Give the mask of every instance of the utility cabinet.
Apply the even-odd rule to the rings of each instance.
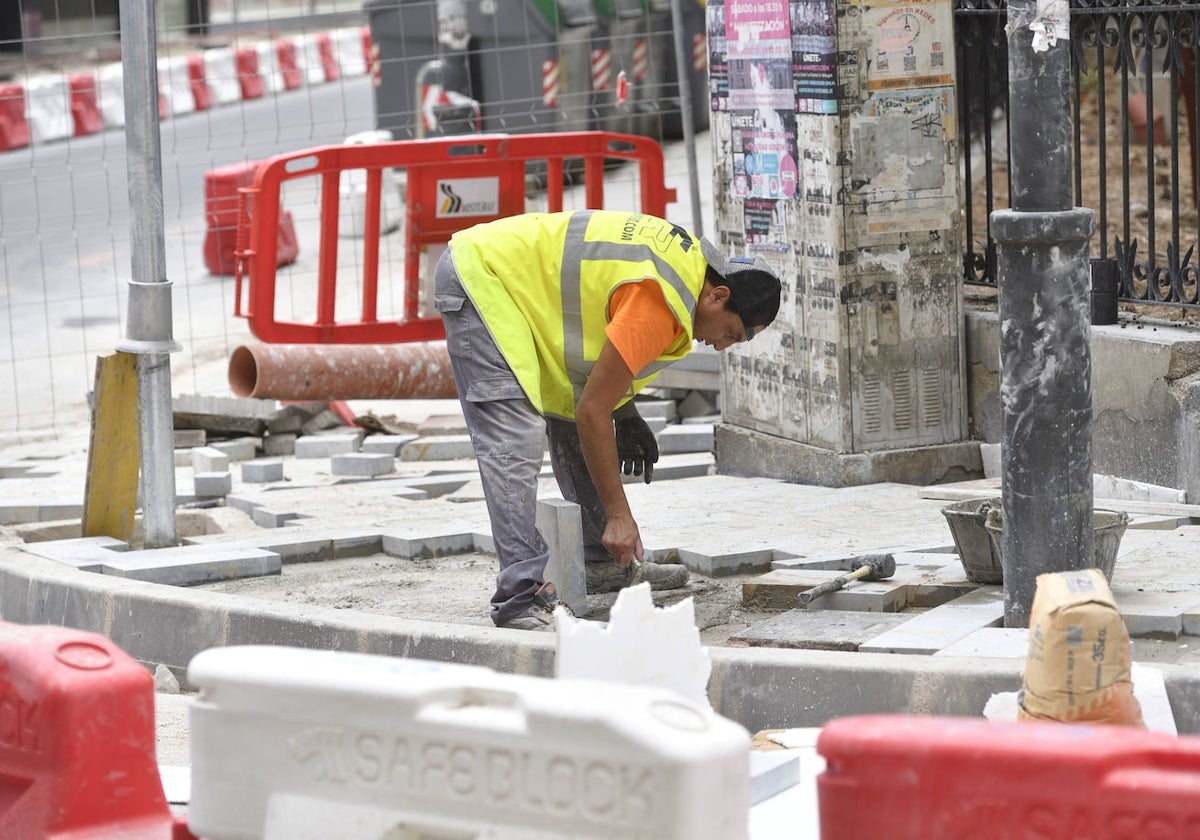
[[[707,6],[717,237],[725,251],[763,256],[780,270],[785,294],[777,325],[752,342],[726,352],[723,367],[724,424],[717,430],[717,461],[720,472],[765,475],[834,486],[882,481],[927,482],[974,476],[981,469],[977,447],[966,443],[960,231],[959,142],[957,132],[953,6],[951,1],[838,3],[821,0],[711,0]]]

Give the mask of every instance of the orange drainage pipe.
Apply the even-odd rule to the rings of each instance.
[[[230,357],[228,375],[230,386],[237,396],[285,400],[418,399],[455,398],[457,394],[445,341],[411,342],[389,345],[306,345],[255,344],[236,347]]]

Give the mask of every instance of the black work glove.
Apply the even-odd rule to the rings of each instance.
[[[659,448],[653,432],[641,416],[634,410],[627,409],[618,416],[614,415],[615,436],[618,455],[623,473],[627,475],[644,476],[644,482],[648,484],[652,481],[653,466],[659,458]]]

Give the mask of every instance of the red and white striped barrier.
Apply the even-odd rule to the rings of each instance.
[[[606,48],[596,48],[591,51],[591,67],[592,87],[593,91],[601,92],[609,90],[612,84],[612,66],[611,51]]]
[[[297,88],[368,74],[372,69],[372,44],[367,26],[262,41],[233,48],[213,48],[190,54],[162,56],[158,58],[159,117],[182,115]],[[21,82],[0,83],[0,152],[97,133],[125,126],[123,65],[116,61],[82,73],[37,75]],[[556,64],[552,95],[557,98],[557,68]]]
[[[703,33],[695,33],[693,36],[692,63],[694,71],[701,73],[707,71],[708,61],[708,53],[706,35]]]
[[[542,104],[548,107],[553,107],[559,104],[560,92],[560,77],[559,62],[555,60],[544,60],[542,67]]]

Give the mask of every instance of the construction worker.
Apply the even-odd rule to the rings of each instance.
[[[535,525],[537,483],[548,434],[552,468],[563,497],[581,506],[587,592],[610,592],[642,580],[659,590],[686,586],[688,573],[682,565],[643,562],[643,543],[622,486],[621,472],[650,479],[659,454],[656,439],[631,400],[666,365],[687,355],[696,340],[719,350],[749,339],[773,320],[780,305],[780,281],[762,260],[726,260],[712,244],[665,220],[640,213],[601,210],[512,216],[456,232],[435,271],[435,305],[443,320],[458,393],[478,463],[499,563],[490,616],[498,627],[552,631],[551,614],[558,601],[553,585],[543,579],[549,548]]]

